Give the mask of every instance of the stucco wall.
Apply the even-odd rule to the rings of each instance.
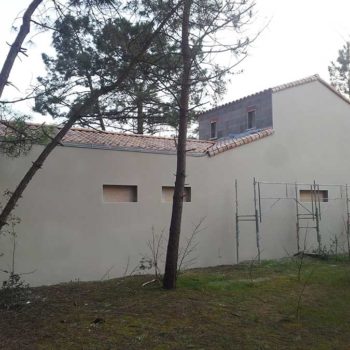
[[[218,169],[227,169],[232,166],[232,180],[237,177],[239,184],[240,214],[253,214],[253,192],[252,179],[254,175],[259,181],[313,183],[314,179],[318,184],[345,184],[350,182],[350,166],[348,160],[350,156],[350,140],[348,136],[350,128],[350,105],[344,101],[320,83],[316,82],[289,89],[273,94],[274,135],[255,143],[244,146],[231,152],[226,152],[213,159],[213,168]],[[296,216],[295,202],[292,198],[280,200],[262,200],[263,221],[261,225],[261,234],[262,256],[266,258],[277,257],[296,252]],[[344,244],[345,189],[338,186],[323,187],[328,190],[331,200],[327,203],[321,203],[322,216],[320,225],[323,244],[329,245],[335,234]],[[254,234],[255,230],[254,223],[241,223],[241,259],[252,259],[252,251],[256,252]],[[285,197],[285,186],[272,186],[262,185],[262,197]],[[307,248],[311,250],[317,247],[315,230],[309,228],[308,233]],[[288,195],[294,197],[294,186],[288,186]],[[303,222],[304,226],[314,226],[314,222]]]
[[[170,219],[171,203],[162,203],[161,198],[161,187],[173,185],[176,159],[175,155],[164,155],[134,152],[124,152],[61,147],[56,149],[43,168],[30,184],[18,206],[16,213],[22,220],[18,228],[18,241],[16,267],[19,272],[37,271],[33,274],[26,276],[27,280],[36,284],[66,281],[78,278],[83,280],[98,279],[113,265],[110,276],[117,276],[123,273],[129,259],[130,269],[134,268],[144,254],[149,254],[146,243],[152,236],[152,226],[157,234],[163,230],[168,233]],[[211,227],[201,233],[201,243],[198,264],[203,265],[223,264],[231,261],[229,252],[224,250],[228,243],[224,233],[229,232],[230,217],[225,217],[221,210],[229,205],[230,196],[221,194],[214,188],[208,188],[208,167],[211,161],[206,158],[188,157],[188,177],[186,182],[192,189],[192,203],[184,203],[184,215],[183,236],[188,237],[194,226],[205,215]],[[138,203],[104,203],[102,196],[102,184],[138,185]],[[30,158],[14,160],[1,159],[1,192],[6,188],[13,188],[34,156],[33,153]],[[9,247],[3,250],[6,254],[1,259],[1,266],[7,267],[10,262],[10,252]],[[6,237],[1,237],[2,245],[11,243]]]
[[[272,94],[270,90],[241,99],[235,102],[204,113],[199,118],[199,139],[210,139],[211,121],[216,121],[217,133],[218,138],[229,136],[231,134],[241,133],[248,128],[248,108],[255,109],[256,128],[262,128],[271,127],[273,123],[272,120]]]
[[[175,156],[145,153],[71,148],[60,148],[56,149],[43,168],[28,187],[16,210],[22,221],[18,228],[18,242],[16,266],[18,272],[37,271],[25,277],[31,284],[45,284],[72,280],[78,278],[83,280],[100,279],[111,266],[110,277],[121,276],[128,261],[131,269],[138,263],[142,255],[149,253],[145,242],[152,237],[152,226],[157,234],[163,230],[166,236],[169,227],[171,204],[161,202],[161,187],[174,184]],[[350,129],[350,106],[317,81],[273,94],[274,125],[275,133],[271,136],[210,158],[206,157],[188,157],[188,176],[186,182],[192,189],[192,202],[184,204],[183,238],[189,235],[193,227],[202,217],[206,217],[203,231],[199,235],[197,266],[235,263],[234,196],[234,179],[238,179],[239,185],[240,213],[247,214],[253,213],[253,192],[252,181],[254,176],[261,181],[275,181],[312,183],[314,179],[319,183],[349,183],[350,139],[347,134]],[[280,257],[296,251],[295,226],[295,202],[291,199],[277,201],[263,200],[263,221],[261,227],[262,258]],[[321,204],[322,208],[321,232],[323,243],[328,244],[331,237],[335,234],[339,236],[344,229],[343,218],[345,211],[344,199]],[[13,188],[38,151],[38,146],[29,157],[15,160],[0,158],[0,191]],[[104,203],[102,197],[102,184],[138,185],[138,203]],[[256,257],[255,228],[253,223],[241,223],[240,260],[251,259]],[[0,266],[5,269],[10,262],[9,237],[1,237],[1,249],[5,254],[0,260]],[[262,196],[276,197],[285,195],[285,188],[262,186]],[[316,247],[315,233],[309,230],[308,248]],[[329,195],[335,198],[340,196],[339,188],[334,186]],[[293,188],[288,188],[289,195],[293,196]]]

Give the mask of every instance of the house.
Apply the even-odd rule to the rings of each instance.
[[[188,164],[182,230],[182,245],[195,226],[204,217],[203,229],[198,236],[198,246],[194,254],[196,266],[231,264],[237,262],[237,252],[241,261],[256,258],[257,252],[256,212],[258,216],[258,239],[261,259],[276,258],[297,252],[296,224],[299,224],[299,245],[310,250],[331,246],[336,237],[339,250],[346,249],[347,185],[350,181],[350,102],[319,77],[314,76],[279,86],[211,110],[203,114],[199,120],[199,133],[204,140],[188,140]],[[33,285],[56,283],[75,279],[94,280],[102,278],[108,270],[111,277],[122,276],[128,265],[132,270],[144,256],[150,254],[147,244],[153,234],[168,234],[171,211],[171,199],[174,182],[176,142],[170,138],[130,135],[82,129],[72,129],[64,140],[63,147],[57,148],[28,187],[15,212],[22,220],[17,227],[16,270],[21,273],[36,271],[25,277]],[[0,158],[0,190],[13,189],[42,148],[36,145],[28,156],[16,159]],[[1,236],[0,268],[5,269],[11,264],[12,244],[10,237]],[[239,220],[238,250],[236,217],[237,201]],[[235,184],[237,178],[238,194],[236,203]],[[247,222],[242,215],[250,215]]]

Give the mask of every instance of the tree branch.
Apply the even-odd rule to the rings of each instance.
[[[5,86],[8,82],[8,79],[16,58],[22,50],[22,45],[26,37],[30,31],[30,26],[31,18],[34,12],[37,8],[42,2],[44,0],[33,0],[25,12],[23,16],[23,22],[21,26],[18,34],[13,44],[11,45],[10,50],[5,61],[2,69],[0,75],[0,97],[1,97]]]

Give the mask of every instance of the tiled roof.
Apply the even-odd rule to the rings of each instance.
[[[66,135],[61,143],[64,146],[70,146],[88,148],[133,151],[160,153],[170,153],[175,154],[177,149],[176,142],[176,138],[129,134],[102,131],[90,129],[76,128],[72,128]],[[187,152],[191,155],[214,156],[225,151],[256,141],[272,134],[274,130],[268,129],[260,130],[252,134],[234,138],[214,141],[208,140],[201,140],[187,139]],[[0,123],[0,136],[4,135],[6,131],[6,127]],[[37,127],[41,125],[30,124],[30,126]]]
[[[309,83],[316,81],[321,80],[320,76],[317,74],[304,78],[291,82],[279,85],[271,88],[272,92],[277,92],[294,87],[295,87]]]
[[[266,137],[273,134],[274,130],[271,128],[266,128],[268,129],[261,130],[256,132],[256,133],[237,138],[231,139],[226,139],[221,141],[219,140],[210,148],[207,150],[207,154],[211,157],[228,150],[233,149],[246,144],[251,143],[258,140]]]
[[[210,109],[203,112],[199,114],[199,117],[209,112],[220,109],[227,106],[231,105],[248,98],[265,93],[270,92],[274,93],[275,92],[283,91],[284,90],[302,85],[316,81],[318,81],[326,87],[336,94],[346,102],[350,104],[350,100],[338,91],[332,86],[324,80],[317,74],[311,76],[291,82],[283,84],[267,89],[251,94],[241,98],[216,107]]]
[[[151,136],[145,135],[125,134],[78,128],[72,128],[63,139],[63,145],[72,146],[72,145],[84,147],[127,150],[135,150],[164,153],[176,153],[176,139],[174,138]],[[216,143],[212,141],[187,139],[187,149],[189,154],[205,154],[206,151]]]
[[[63,145],[70,146],[77,146],[84,147],[135,151],[153,152],[160,153],[176,153],[176,138],[171,138],[143,135],[125,134],[109,132],[78,128],[72,128],[63,139]],[[214,141],[206,140],[199,140],[187,139],[187,154],[207,155],[211,157],[226,151],[255,141],[270,135],[274,132],[272,128],[268,128],[249,135],[228,139]]]

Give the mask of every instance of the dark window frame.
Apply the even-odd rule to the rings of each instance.
[[[210,120],[210,139],[216,139],[217,137],[217,122],[216,120],[212,120],[211,122]],[[214,130],[213,128],[214,125]]]
[[[255,129],[256,127],[256,109],[249,109],[247,112],[247,129]]]

